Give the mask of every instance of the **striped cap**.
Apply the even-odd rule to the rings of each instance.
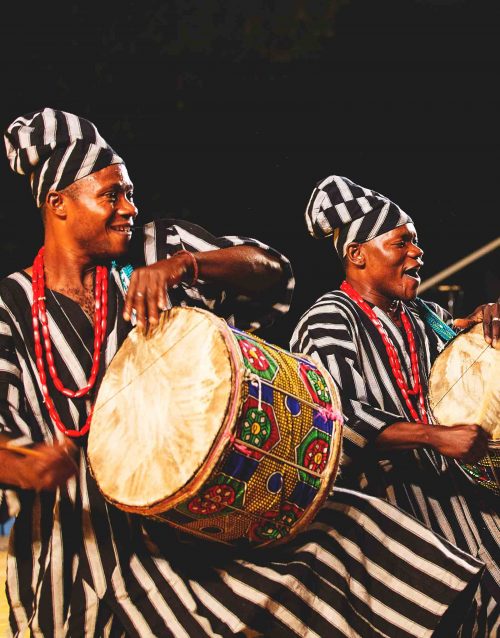
[[[345,256],[347,246],[352,242],[366,242],[399,226],[412,222],[411,218],[394,203],[390,200],[377,192],[357,185],[350,180],[344,177],[333,175],[318,182],[312,194],[305,212],[305,218],[309,232],[315,239],[333,235],[335,247],[341,258]]]
[[[87,176],[112,164],[123,163],[121,159],[100,135],[95,125],[83,118],[73,114],[45,107],[42,111],[33,112],[17,118],[10,124],[4,136],[7,154],[12,170],[20,174],[29,176],[32,189],[38,208],[44,204],[46,196],[50,190],[61,190],[77,180]]]

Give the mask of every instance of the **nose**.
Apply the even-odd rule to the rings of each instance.
[[[118,214],[123,217],[136,219],[135,218],[138,214],[138,210],[134,202],[127,197],[128,196],[124,196],[120,198],[120,205],[117,211]]]
[[[424,254],[423,250],[420,246],[416,244],[412,244],[410,253],[412,258],[416,259],[421,260]]]

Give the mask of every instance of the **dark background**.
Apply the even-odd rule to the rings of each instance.
[[[0,113],[3,129],[19,115],[49,106],[86,116],[126,161],[135,186],[143,223],[159,216],[181,217],[200,224],[216,234],[240,234],[257,237],[285,253],[291,259],[298,283],[290,313],[261,335],[285,347],[299,316],[320,294],[338,285],[342,274],[330,243],[309,238],[302,215],[315,182],[334,172],[389,196],[414,218],[425,254],[424,280],[499,236],[498,192],[499,188],[499,2],[479,0],[414,0],[218,1],[210,0],[104,1],[3,5],[0,35],[3,86]],[[26,179],[12,173],[5,158],[0,174],[3,201],[0,210],[0,277],[29,264],[42,240],[41,225]],[[500,296],[500,258],[497,250],[443,282],[460,285],[463,291],[455,306],[456,314],[466,314],[481,302]],[[446,302],[442,293],[432,289],[422,296]]]

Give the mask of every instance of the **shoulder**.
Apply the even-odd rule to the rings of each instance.
[[[299,321],[299,325],[313,321],[324,320],[330,323],[355,323],[358,314],[356,304],[343,292],[339,290],[334,290],[324,294],[315,301],[309,309],[304,312]]]
[[[27,274],[23,271],[17,271],[0,280],[0,297],[4,303],[11,299],[19,297],[22,298],[27,298],[26,293],[31,290],[31,280]]]

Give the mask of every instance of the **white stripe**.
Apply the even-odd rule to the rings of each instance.
[[[71,143],[73,144],[68,145],[66,149],[58,166],[53,182],[47,190],[58,190],[59,186],[60,179],[62,178],[66,165],[75,146],[76,142]]]
[[[52,146],[50,147],[55,149],[56,143],[57,122],[54,110],[46,108],[42,112],[42,117],[44,124],[44,144]]]
[[[364,213],[368,213],[372,211],[373,207],[371,203],[364,197],[360,197],[356,199],[356,200],[359,205],[361,209]]]
[[[82,139],[82,134],[79,117],[73,114],[64,112],[64,116],[66,120],[70,140],[72,143],[78,139]]]
[[[350,222],[352,218],[350,213],[345,204],[343,202],[336,205],[335,208],[342,222],[346,223]]]
[[[64,591],[63,586],[64,579],[63,566],[63,543],[59,504],[60,506],[60,489],[58,488],[56,495],[52,518],[53,522],[51,538],[50,555],[51,593],[52,612],[54,627],[53,638],[64,637],[64,624],[65,624],[63,612]]]
[[[130,564],[131,570],[144,590],[147,595],[147,599],[156,610],[159,616],[164,619],[169,630],[178,638],[189,638],[189,635],[178,621],[175,616],[172,610],[160,593],[151,576],[144,567],[136,555],[133,555]]]
[[[153,221],[144,226],[144,230],[143,232],[145,243],[145,261],[147,265],[153,264],[157,261],[156,240],[156,227]]]
[[[42,202],[40,198],[42,190],[42,188],[44,184],[45,174],[48,168],[50,157],[45,162],[39,174],[39,181],[36,196],[37,207],[43,206],[44,202]]]
[[[80,455],[80,487],[82,503],[82,520],[83,542],[97,596],[101,599],[105,594],[107,587],[101,556],[90,517],[90,505],[86,477],[86,463],[83,452]]]
[[[334,180],[345,202],[346,201],[350,201],[354,199],[351,191],[348,185],[342,178],[338,176],[334,176]]]
[[[379,230],[382,225],[385,221],[389,212],[390,207],[390,203],[388,201],[382,209],[377,217],[377,221],[369,233],[367,237],[367,241],[377,236]]]
[[[402,517],[404,517],[404,527],[416,536],[421,538],[429,544],[434,546],[452,561],[470,573],[475,574],[479,572],[482,564],[458,547],[454,547],[455,552],[451,552],[447,544],[443,543],[433,531],[424,527],[420,522],[410,516],[401,513],[399,509],[381,499],[343,489],[344,493],[350,491],[358,497],[368,500],[398,525],[402,525]],[[380,536],[378,527],[371,519],[366,520],[365,516],[359,509],[357,515],[352,518],[359,521],[363,520],[363,526],[371,535],[379,538],[379,540],[386,539],[383,544],[393,553],[401,557],[408,556],[410,564],[419,564],[420,560],[427,564],[426,573],[433,574],[443,582],[447,582],[447,575],[451,578],[447,583],[457,591],[463,586],[464,582],[449,571],[429,561],[402,544],[397,539],[389,538],[384,533]],[[326,506],[336,510],[343,506],[328,500]]]
[[[352,222],[349,227],[346,239],[344,245],[343,250],[343,254],[345,257],[346,253],[347,246],[355,240],[358,231],[360,227],[364,220],[364,218],[359,218]]]
[[[198,604],[187,587],[185,582],[171,567],[167,560],[153,555],[153,560],[156,566],[169,585],[175,592],[181,602],[190,613],[194,616],[196,620],[207,633],[215,638],[221,638],[219,634],[214,633],[208,619],[197,613]],[[194,580],[189,582],[195,592],[197,588],[197,584]],[[214,611],[210,604],[208,607]]]
[[[266,594],[245,583],[241,582],[226,572],[220,572],[221,579],[239,596],[250,601],[264,609],[267,609],[284,624],[295,634],[309,638],[321,638],[318,634],[314,632],[300,619],[288,609],[280,605],[278,601],[271,598]],[[272,574],[275,580],[281,581],[281,575],[273,572]]]
[[[100,151],[102,147],[96,145],[91,143],[83,160],[81,164],[80,168],[76,174],[74,180],[75,181],[88,175],[92,172]]]
[[[196,581],[190,580],[190,585],[197,596],[214,615],[217,616],[220,621],[227,625],[234,634],[237,634],[244,631],[247,627],[236,615],[232,613],[230,609],[222,604]]]

